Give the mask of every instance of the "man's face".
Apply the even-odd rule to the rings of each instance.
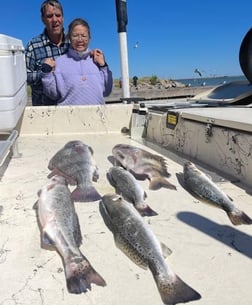
[[[64,21],[62,13],[60,9],[52,6],[49,3],[47,6],[46,4],[44,15],[42,18],[42,20],[46,27],[48,34],[54,35],[61,34],[63,26],[63,21]]]

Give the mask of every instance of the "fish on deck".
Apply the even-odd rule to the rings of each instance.
[[[142,149],[135,146],[124,144],[118,144],[113,147],[112,152],[113,156],[117,162],[126,169],[131,172],[137,179],[141,179],[148,178],[150,182],[149,189],[153,190],[157,190],[163,187],[169,189],[176,190],[176,186],[170,183],[168,179],[170,177],[170,173],[168,171],[168,164],[167,160],[163,157],[159,155],[153,154],[147,151]]]
[[[99,179],[99,174],[97,165],[93,156],[94,152],[92,148],[81,141],[74,140],[67,143],[53,156],[49,162],[48,168],[52,171],[48,176],[48,179],[54,175],[60,175],[66,178],[69,184],[78,186],[72,191],[72,198],[74,201],[87,202],[96,201],[100,199],[101,197],[93,185],[93,181],[95,182]]]
[[[140,267],[147,269],[149,268],[153,276],[162,300],[164,304],[170,305],[187,302],[200,299],[201,297],[199,293],[192,288],[176,275],[166,263],[160,242],[158,240],[150,228],[145,222],[144,219],[131,204],[123,199],[120,195],[114,194],[105,194],[102,198],[99,204],[100,212],[107,227],[113,234],[116,246],[136,264]]]
[[[118,166],[115,166],[110,168],[107,174],[107,178],[110,183],[115,189],[117,194],[122,195],[123,198],[129,202],[132,203],[142,216],[154,216],[159,214],[151,209],[146,202],[147,195],[139,183],[133,175],[128,171],[123,168]]]
[[[200,201],[206,202],[215,206],[221,209],[226,212],[230,220],[233,225],[240,225],[244,224],[248,225],[252,224],[252,219],[245,213],[235,206],[225,192],[222,191],[218,185],[213,182],[211,178],[197,168],[196,165],[189,161],[184,163],[183,170],[184,187],[193,195],[197,197]]]
[[[55,175],[50,180],[38,193],[39,198],[36,204],[38,219],[42,234],[41,237],[42,246],[46,248],[51,247],[55,248],[61,257],[63,262],[67,286],[69,293],[78,294],[86,292],[91,289],[91,283],[101,286],[106,286],[105,280],[97,273],[88,260],[79,249],[82,239],[78,217],[75,211],[74,205],[71,197],[71,193],[66,184],[65,178],[60,176]]]

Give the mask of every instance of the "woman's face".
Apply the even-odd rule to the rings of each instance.
[[[73,29],[70,36],[70,41],[73,48],[74,49],[79,52],[81,52],[85,51],[88,47],[90,39],[88,29],[84,26],[80,25],[76,25]]]

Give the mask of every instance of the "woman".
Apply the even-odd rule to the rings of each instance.
[[[42,81],[45,94],[54,100],[57,100],[57,104],[62,105],[91,105],[104,104],[105,102],[104,97],[108,96],[112,90],[113,82],[112,73],[109,69],[104,57],[103,52],[99,49],[90,50],[88,46],[90,41],[90,28],[88,23],[84,20],[80,18],[76,18],[70,24],[68,30],[68,34],[70,42],[70,46],[67,53],[59,57],[54,61],[48,58],[42,66]]]

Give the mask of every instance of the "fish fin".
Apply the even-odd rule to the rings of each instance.
[[[51,178],[56,175],[57,175],[61,176],[65,178],[68,184],[72,185],[76,185],[77,183],[75,179],[70,176],[66,175],[65,173],[61,171],[57,168],[54,168],[51,173],[48,174],[47,178]]]
[[[228,195],[227,195],[229,199],[229,200],[233,202],[233,198],[232,198]]]
[[[163,243],[161,241],[160,245],[161,244],[162,251],[163,253],[163,257],[166,258],[172,254],[172,250],[167,246]]]
[[[176,176],[179,183],[185,190],[186,188],[184,177],[184,174],[181,172],[177,173],[176,172]]]
[[[149,189],[152,190],[157,190],[163,187],[166,188],[170,189],[175,190],[177,189],[175,185],[171,184],[166,178],[160,177],[154,177],[156,178],[152,178],[150,182]]]
[[[107,179],[112,186],[115,187],[116,187],[116,184],[114,180],[113,179],[112,175],[108,172],[106,174]]]
[[[111,220],[110,216],[105,207],[102,201],[103,200],[100,200],[99,205],[99,210],[104,222],[110,231],[113,233],[115,230],[113,223]]]
[[[96,201],[101,199],[101,197],[100,195],[92,185],[85,187],[78,185],[73,191],[71,195],[71,197],[73,201],[82,202],[91,202]]]
[[[97,167],[96,167],[93,173],[92,180],[92,181],[97,182],[99,178],[99,172]]]
[[[155,216],[159,214],[156,212],[147,205],[143,208],[136,207],[136,208],[142,217],[143,216]]]
[[[43,231],[41,237],[41,245],[43,248],[54,247],[55,245],[56,244],[52,241],[47,233]]]
[[[166,276],[166,277],[160,274],[155,276],[154,277],[157,286],[161,297],[164,304],[168,304],[168,305],[187,302],[200,299],[202,297],[201,296],[198,292],[188,285],[181,279],[175,274],[174,276]]]
[[[37,210],[38,210],[38,200],[33,204],[32,209]]]
[[[99,286],[106,286],[106,283],[99,273],[98,274],[89,262],[84,256],[80,257],[79,256],[73,258],[68,262],[64,264],[67,286],[69,293],[77,294],[81,294],[82,293],[87,292],[87,290],[91,290],[91,283],[93,283]]]
[[[144,200],[147,198],[147,194],[145,190],[143,196]]]
[[[252,220],[247,214],[242,211],[238,209],[235,209],[230,212],[227,212],[229,218],[233,225],[240,225],[244,224],[248,225],[252,224]]]

